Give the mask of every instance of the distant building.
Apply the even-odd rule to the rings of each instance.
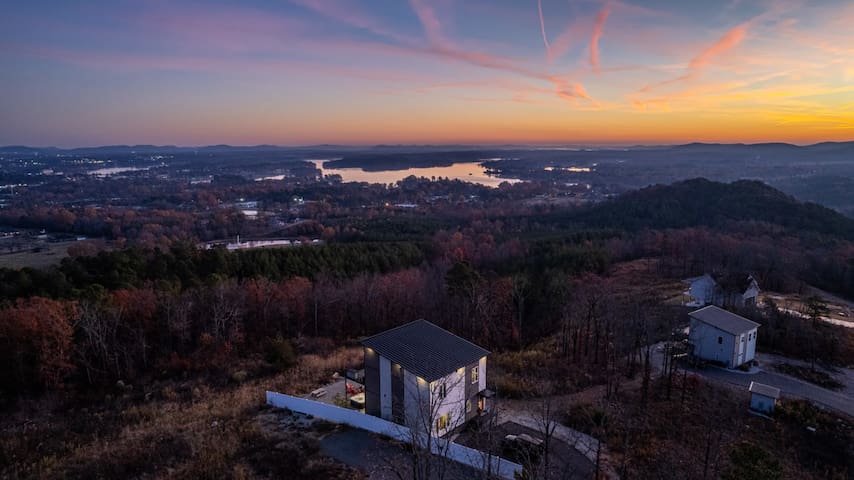
[[[726,308],[739,308],[756,304],[760,290],[758,284],[752,275],[745,273],[738,274],[718,275],[708,274],[684,280],[689,286],[687,293],[689,299],[685,305],[699,307],[707,305],[715,305]]]
[[[772,413],[780,396],[780,389],[778,388],[756,382],[751,382],[749,386],[750,398],[750,409],[762,413]]]
[[[718,307],[711,305],[689,313],[690,323],[688,341],[692,349],[692,354],[699,359],[723,363],[729,368],[735,368],[753,360],[755,355],[758,328],[759,324]]]
[[[479,414],[488,411],[491,392],[486,389],[486,363],[488,351],[425,320],[417,320],[370,337],[363,340],[365,365],[365,413],[414,428],[425,428],[429,423],[431,434],[441,436],[451,432]]]
[[[199,248],[207,250],[215,248],[224,248],[229,251],[240,250],[265,248],[278,247],[287,247],[305,245],[319,245],[325,243],[319,239],[314,239],[304,242],[298,239],[293,240],[287,239],[265,239],[242,241],[237,235],[235,242],[215,241],[199,244]]]

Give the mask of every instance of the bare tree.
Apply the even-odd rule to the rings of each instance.
[[[524,337],[523,333],[524,323],[525,303],[529,293],[529,280],[523,275],[515,275],[511,279],[513,304],[516,310],[517,324],[520,345],[524,344]]]
[[[448,457],[452,442],[440,437],[454,431],[464,423],[466,418],[467,408],[472,408],[465,398],[465,372],[463,368],[463,372],[455,372],[441,379],[429,383],[418,377],[408,374],[403,375],[405,397],[403,403],[405,411],[402,419],[405,432],[406,462],[390,462],[390,469],[400,480],[441,480],[447,477],[451,461]]]

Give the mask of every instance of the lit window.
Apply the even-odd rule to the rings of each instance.
[[[450,414],[447,414],[440,416],[437,420],[436,424],[437,430],[441,431],[447,428],[448,428],[450,421]]]
[[[479,379],[479,371],[477,366],[471,369],[472,378],[472,382],[473,384],[478,383]]]

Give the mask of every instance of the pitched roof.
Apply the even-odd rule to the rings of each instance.
[[[731,273],[726,275],[714,275],[715,280],[724,292],[733,292],[742,294],[747,291],[754,279],[749,273]]]
[[[772,386],[751,381],[749,388],[750,393],[757,393],[757,394],[776,399],[780,397],[780,389]]]
[[[760,326],[761,325],[750,320],[713,305],[711,305],[689,313],[689,316],[728,333],[735,334],[741,334]]]
[[[374,350],[391,361],[400,365],[406,370],[430,382],[439,379],[460,368],[476,362],[490,352],[425,320],[421,319],[411,322],[364,339],[361,343],[365,346]]]

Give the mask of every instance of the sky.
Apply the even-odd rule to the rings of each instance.
[[[787,142],[801,144],[854,139],[854,3],[849,0],[614,0],[361,0],[127,1],[6,0],[0,21],[0,144],[71,147],[115,144],[234,145],[387,144],[659,144],[693,142]]]

